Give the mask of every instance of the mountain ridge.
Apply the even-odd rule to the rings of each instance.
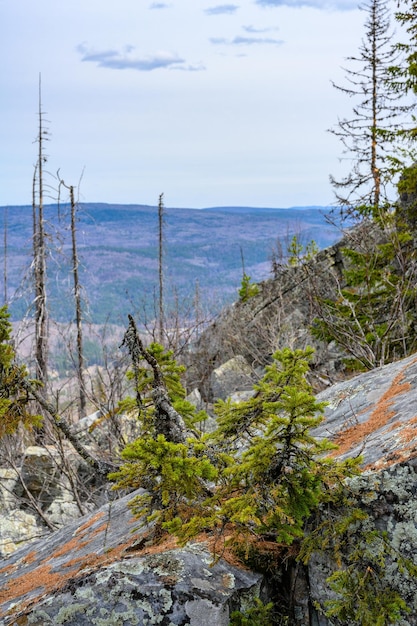
[[[212,207],[201,209],[165,207],[164,212],[164,255],[166,300],[169,307],[179,300],[190,307],[198,283],[201,301],[208,301],[210,310],[216,312],[236,298],[243,270],[254,280],[264,280],[270,273],[270,258],[277,239],[281,238],[285,247],[295,233],[305,245],[312,238],[321,249],[340,239],[340,231],[325,219],[330,207],[305,206],[292,208]],[[147,317],[154,315],[155,290],[158,284],[158,214],[156,206],[141,204],[81,203],[77,207],[77,245],[80,258],[80,277],[92,322],[116,321],[130,312],[147,308]],[[7,250],[7,286],[13,318],[18,319],[24,315],[32,299],[28,274],[32,251],[32,207],[28,205],[0,207],[0,229],[4,233],[7,211]],[[50,303],[52,315],[60,321],[73,317],[71,299],[71,245],[67,203],[45,205],[45,224],[50,245],[49,268]]]

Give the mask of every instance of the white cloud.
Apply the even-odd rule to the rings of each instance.
[[[234,14],[239,8],[239,6],[231,4],[225,4],[223,5],[219,5],[211,7],[205,10],[206,15],[217,15]]]
[[[85,166],[81,192],[84,201],[155,203],[161,190],[166,193],[167,206],[213,206],[217,204],[251,204],[267,206],[326,203],[332,196],[327,174],[339,176],[337,169],[341,148],[335,137],[325,131],[339,118],[350,115],[352,102],[330,86],[343,80],[342,66],[345,58],[354,54],[361,42],[364,15],[359,11],[321,11],[306,6],[297,10],[271,2],[231,0],[149,0],[141,3],[136,0],[74,0],[62,3],[45,1],[38,3],[28,2],[7,2],[2,16],[3,42],[9,70],[0,76],[2,131],[0,154],[0,204],[30,204],[35,147],[38,76],[42,72],[43,102],[51,132],[48,152],[51,172],[59,167],[65,179],[76,183]],[[206,15],[204,8],[228,5],[240,7],[230,14]],[[342,0],[326,0],[339,8]]]
[[[217,37],[210,38],[210,42],[215,45],[235,45],[239,46],[246,45],[280,45],[285,42],[283,40],[271,38],[261,37],[252,37],[236,36],[232,39]]]
[[[309,7],[324,10],[337,10],[339,11],[354,10],[358,8],[358,0],[256,0],[256,4],[265,7],[283,7],[283,6],[292,8]]]
[[[81,61],[95,63],[98,67],[116,70],[124,70],[128,69],[147,72],[159,69],[178,69],[195,71],[204,67],[196,66],[186,64],[185,60],[175,53],[162,51],[149,56],[139,57],[132,54],[136,48],[129,45],[124,47],[123,51],[110,49],[98,51],[89,48],[83,43],[77,46],[77,50],[81,55]]]
[[[258,34],[270,32],[275,32],[279,30],[278,27],[273,27],[257,28],[251,25],[246,25],[248,26],[243,26],[243,30],[246,32],[254,34]]]

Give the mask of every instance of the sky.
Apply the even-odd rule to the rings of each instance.
[[[47,172],[60,174],[66,184],[76,186],[80,201],[156,205],[162,192],[166,207],[200,208],[218,206],[282,207],[332,204],[335,198],[328,176],[343,171],[341,143],[328,130],[352,110],[352,101],[332,86],[332,82],[343,83],[345,58],[358,53],[366,14],[358,9],[355,0],[107,0],[0,0],[0,47],[2,66],[0,77],[0,206],[31,204],[32,180],[37,153],[38,82],[41,74],[42,106],[46,135]],[[46,181],[51,188],[51,201],[56,199],[53,176]]]

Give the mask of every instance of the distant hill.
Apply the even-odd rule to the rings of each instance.
[[[166,208],[164,233],[165,243],[165,273],[167,300],[172,306],[176,299],[184,309],[192,300],[198,283],[201,300],[214,311],[235,299],[242,275],[242,255],[246,272],[254,281],[269,277],[271,252],[278,238],[286,246],[295,232],[304,244],[313,239],[321,249],[340,239],[340,231],[325,220],[330,208],[313,206],[282,209],[243,207],[216,207],[201,209]],[[80,275],[91,321],[98,323],[125,321],[128,312],[153,315],[158,279],[158,219],[156,207],[144,205],[121,205],[97,203],[81,203],[78,212],[78,246],[81,263]],[[14,319],[20,318],[31,303],[30,272],[32,237],[32,208],[28,206],[9,206],[0,208],[0,229],[3,233],[7,220],[7,293]],[[45,209],[50,247],[48,266],[50,304],[53,317],[60,321],[72,320],[72,276],[70,272],[71,243],[70,239],[68,205],[48,205]]]

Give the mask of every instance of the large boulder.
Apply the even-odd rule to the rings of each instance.
[[[211,377],[211,387],[214,400],[220,399],[224,400],[229,397],[232,393],[239,391],[250,390],[253,388],[254,380],[254,373],[242,355],[237,355],[220,366],[213,371]]]
[[[380,574],[388,588],[398,591],[405,600],[410,611],[409,615],[400,622],[402,626],[415,626],[417,622],[417,578],[409,575],[401,565],[401,559],[408,560],[417,568],[417,419],[416,410],[417,388],[417,356],[413,355],[405,359],[376,369],[335,385],[317,395],[318,399],[328,402],[325,412],[325,419],[313,434],[331,439],[340,446],[336,453],[339,458],[350,458],[361,457],[363,470],[359,476],[349,479],[348,484],[350,492],[358,504],[369,516],[366,525],[372,531],[385,532],[387,537],[386,564]],[[325,580],[341,566],[322,554],[315,554],[308,565],[308,593],[310,601],[317,606],[324,607],[326,601],[335,597]],[[315,616],[317,626],[333,626],[319,611]],[[352,531],[352,542],[363,543],[363,550],[369,549],[360,533]]]
[[[20,459],[13,461],[12,466],[0,468],[0,556],[8,555],[22,545],[63,526],[86,513],[95,509],[107,499],[106,495],[109,489],[108,482],[101,480],[98,485],[94,472],[69,444],[63,442],[60,449],[51,445],[39,446],[29,446],[24,449]]]
[[[141,526],[132,516],[127,504],[133,495],[128,495],[103,507],[95,513],[76,521],[51,535],[47,539],[23,548],[4,561],[0,570],[0,617],[2,626],[25,624],[37,626],[82,626],[104,624],[130,626],[146,624],[161,624],[201,626],[229,626],[231,611],[240,609],[261,593],[262,576],[244,568],[232,565],[222,558],[214,560],[211,548],[201,540],[180,549],[171,538],[159,544],[146,541],[149,527]]]
[[[272,585],[262,577],[222,558],[213,563],[212,546],[207,536],[181,548],[170,537],[155,543],[150,540],[151,529],[133,518],[127,504],[133,494],[107,504],[99,510],[16,552],[4,559],[0,571],[0,625],[7,626],[18,624],[81,626],[91,624],[181,624],[228,626],[231,611],[246,606],[255,597],[266,599],[282,595],[284,589],[293,591],[294,626],[334,626],[318,607],[325,608],[325,602],[334,596],[326,579],[341,566],[328,554],[314,554],[306,568],[289,560]],[[405,359],[343,381],[317,395],[318,400],[326,401],[325,420],[313,433],[316,437],[330,438],[340,446],[337,454],[341,458],[362,456],[362,473],[348,481],[349,491],[369,517],[366,522],[369,531],[386,532],[387,559],[381,575],[389,588],[401,592],[411,612],[401,621],[401,626],[417,626],[417,578],[408,575],[400,560],[407,559],[417,567],[417,421],[416,412],[417,382],[417,355]],[[359,531],[354,530],[351,541],[366,541]],[[4,472],[3,480],[13,489],[13,476]],[[13,505],[9,497],[3,494],[5,506]]]

